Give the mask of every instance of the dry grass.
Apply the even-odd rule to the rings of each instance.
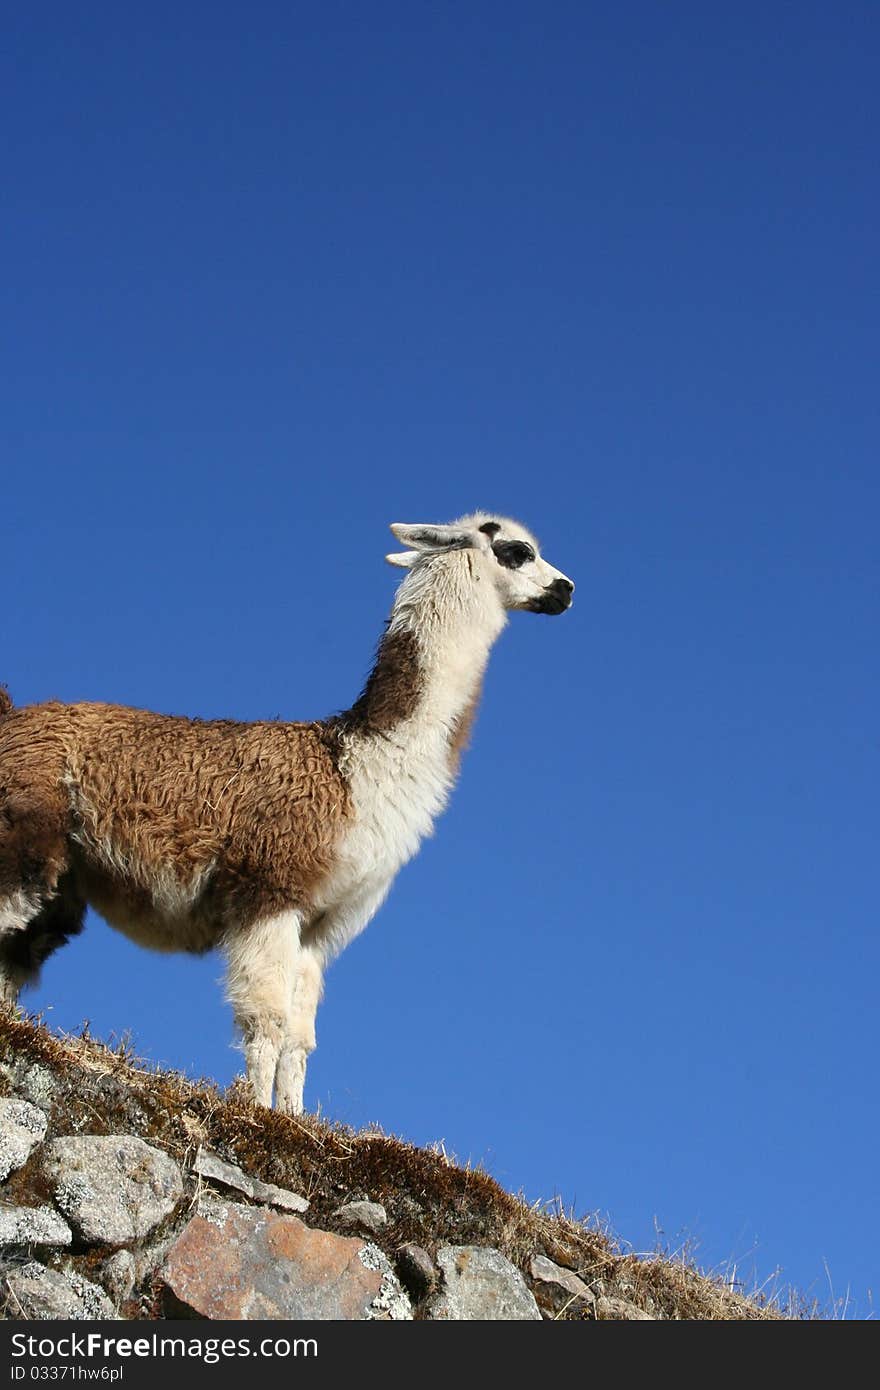
[[[38,1022],[0,1011],[0,1089],[24,1094],[36,1085],[51,1089],[50,1138],[65,1134],[134,1134],[165,1150],[186,1167],[202,1143],[261,1179],[302,1192],[310,1200],[309,1223],[328,1230],[340,1229],[333,1214],[345,1200],[366,1197],[384,1204],[390,1221],[380,1242],[390,1256],[403,1242],[415,1242],[433,1254],[442,1243],[495,1245],[527,1274],[531,1258],[539,1253],[577,1272],[596,1294],[625,1299],[659,1318],[726,1320],[776,1319],[788,1315],[773,1299],[756,1290],[751,1297],[696,1269],[685,1254],[642,1256],[622,1252],[612,1237],[595,1223],[526,1203],[506,1192],[485,1171],[457,1165],[441,1151],[422,1149],[374,1129],[361,1133],[308,1116],[294,1119],[255,1106],[241,1081],[222,1093],[210,1083],[194,1083],[176,1073],[149,1069],[138,1063],[125,1044],[114,1050],[88,1037],[55,1036]],[[47,1199],[39,1187],[39,1167],[33,1160],[5,1185],[10,1196],[28,1204]]]

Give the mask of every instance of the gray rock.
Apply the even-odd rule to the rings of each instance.
[[[382,1283],[379,1292],[373,1300],[366,1314],[367,1320],[412,1320],[413,1315],[410,1301],[385,1254],[375,1245],[370,1243],[363,1246],[359,1252],[359,1258],[364,1267],[382,1274]]]
[[[99,1273],[102,1282],[113,1300],[117,1305],[129,1297],[133,1290],[136,1278],[136,1264],[133,1254],[127,1250],[118,1250],[102,1264]]]
[[[24,1100],[13,1098],[2,1098],[0,1102],[0,1181],[5,1180],[11,1173],[24,1165],[35,1147],[43,1140],[47,1126],[47,1118],[42,1110]]]
[[[60,1088],[60,1082],[54,1073],[47,1067],[27,1057],[20,1057],[11,1065],[4,1064],[0,1070],[7,1079],[13,1091],[44,1110],[49,1110]]]
[[[38,1245],[69,1246],[72,1240],[72,1232],[66,1222],[49,1206],[31,1208],[0,1203],[0,1246]]]
[[[164,1260],[175,1239],[172,1225],[172,1233],[163,1235],[158,1239],[149,1240],[130,1249],[120,1248],[103,1261],[95,1273],[95,1277],[107,1291],[117,1307],[138,1292],[151,1281],[153,1275]]]
[[[443,1286],[428,1304],[427,1313],[432,1319],[455,1320],[541,1320],[540,1310],[522,1275],[500,1252],[493,1248],[444,1246],[438,1250],[437,1261],[443,1276]]]
[[[610,1296],[601,1296],[597,1302],[597,1319],[602,1320],[656,1320],[653,1316],[629,1301],[621,1298]]]
[[[386,1210],[381,1204],[366,1200],[348,1202],[336,1210],[335,1215],[341,1224],[367,1230],[375,1234],[379,1234],[387,1224],[388,1220]]]
[[[166,1154],[133,1136],[83,1136],[59,1139],[47,1146],[43,1164],[44,1172],[53,1186],[55,1200],[79,1236],[86,1242],[119,1245],[143,1238],[174,1210],[183,1193],[181,1175],[177,1166]]]
[[[65,1272],[47,1268],[34,1260],[24,1265],[5,1269],[3,1275],[7,1299],[7,1316],[39,1320],[71,1319],[76,1320],[115,1319],[115,1314],[112,1303],[103,1290],[73,1271]]]
[[[224,1161],[211,1151],[200,1147],[193,1166],[196,1172],[209,1180],[239,1192],[253,1200],[275,1207],[296,1212],[305,1212],[309,1206],[308,1200],[297,1193],[260,1180],[247,1174],[237,1165]]]
[[[530,1270],[535,1287],[536,1298],[539,1304],[557,1314],[595,1303],[595,1296],[586,1284],[573,1272],[556,1264],[545,1256],[539,1255],[532,1258]]]

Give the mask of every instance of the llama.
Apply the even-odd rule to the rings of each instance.
[[[81,930],[87,904],[133,941],[160,951],[202,952],[219,947],[227,962],[227,992],[243,1042],[248,1077],[257,1102],[293,1114],[302,1110],[307,1057],[315,1047],[315,1018],[326,966],[370,921],[447,801],[476,711],[488,656],[512,609],[558,615],[570,606],[574,584],[541,557],[535,537],[510,520],[479,512],[448,525],[393,525],[390,530],[407,549],[385,558],[406,570],[366,685],[352,708],[313,723],[205,721],[98,703],[50,703],[17,708],[0,688],[0,998],[11,1006],[51,953]]]

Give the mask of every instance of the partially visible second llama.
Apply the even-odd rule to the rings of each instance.
[[[407,548],[386,558],[406,571],[365,689],[348,712],[314,723],[201,721],[106,704],[45,704],[16,709],[0,689],[0,996],[10,1005],[52,952],[81,930],[87,904],[134,941],[158,950],[200,952],[219,946],[227,958],[227,992],[244,1042],[247,1071],[257,1102],[296,1114],[302,1109],[307,1056],[315,1047],[315,1020],[326,965],[371,921],[401,866],[412,857],[448,799],[477,706],[489,652],[513,609],[559,615],[570,606],[574,584],[542,558],[534,536],[509,519],[478,512],[449,525],[392,525],[393,534]]]

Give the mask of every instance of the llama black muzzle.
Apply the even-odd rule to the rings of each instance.
[[[533,611],[550,615],[558,615],[565,611],[571,606],[574,584],[569,580],[563,577],[558,577],[544,591],[542,595],[531,605]]]

